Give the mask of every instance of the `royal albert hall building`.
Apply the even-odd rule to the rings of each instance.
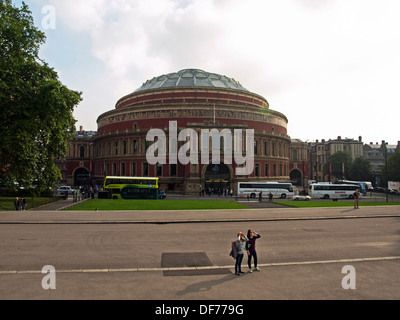
[[[71,185],[77,185],[88,182],[99,185],[103,183],[105,176],[140,176],[159,177],[160,188],[170,193],[191,194],[198,194],[199,190],[211,188],[236,191],[238,181],[289,181],[290,139],[287,132],[287,118],[281,113],[270,109],[268,101],[263,97],[247,90],[240,83],[229,77],[196,69],[186,69],[181,71],[159,76],[145,82],[139,89],[121,98],[116,104],[115,109],[98,116],[98,131],[89,137],[78,134],[73,140],[63,175],[65,182]],[[184,129],[194,129],[200,138],[202,129],[232,130],[240,129],[245,133],[247,129],[254,129],[254,171],[245,177],[236,175],[236,162],[225,163],[222,149],[220,164],[212,164],[210,154],[210,162],[185,165],[179,162],[175,165],[168,162],[169,141],[167,138],[167,164],[149,164],[146,157],[146,152],[153,143],[145,140],[150,129],[162,129],[168,139],[171,121],[176,122],[178,133]],[[178,149],[187,142],[178,141]],[[243,145],[243,154],[247,151]]]

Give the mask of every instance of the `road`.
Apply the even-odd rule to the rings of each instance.
[[[400,299],[400,207],[368,207],[357,210],[346,208],[312,209],[276,209],[224,211],[162,212],[15,212],[0,212],[0,299],[78,299],[201,300],[274,299]],[[261,272],[246,273],[238,277],[233,274],[234,260],[229,256],[230,246],[238,231],[246,232],[249,228],[254,229],[263,236],[256,242]],[[41,274],[42,267],[50,265],[54,267],[56,289],[43,290],[42,281],[47,274]],[[342,273],[343,266],[354,266],[355,289],[343,289],[342,282],[348,273]],[[242,270],[247,271],[246,261],[245,257]]]

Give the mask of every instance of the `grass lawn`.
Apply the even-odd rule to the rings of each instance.
[[[92,199],[67,209],[69,211],[92,211],[96,209],[100,211],[123,210],[196,210],[219,209],[247,209],[248,207],[233,201],[210,201],[202,200],[198,201],[194,200],[123,200],[101,199]]]
[[[277,201],[274,203],[281,204],[287,206],[299,208],[303,208],[324,207],[353,207],[354,205],[352,201],[334,201],[330,200],[332,201]],[[369,201],[364,202],[360,201],[359,204],[360,207],[365,206],[383,206],[400,205],[400,202],[367,202]]]
[[[26,210],[33,209],[31,208],[36,208],[43,205],[59,200],[61,198],[35,197],[25,197],[25,199],[27,203]],[[7,211],[11,211],[15,210],[14,203],[14,201],[15,197],[0,197],[0,210]]]

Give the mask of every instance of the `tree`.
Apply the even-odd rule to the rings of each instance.
[[[324,165],[324,175],[330,175],[338,179],[342,179],[348,176],[352,161],[351,156],[347,153],[340,151],[338,151],[330,156],[327,161]]]
[[[53,161],[65,157],[68,146],[68,141],[75,130],[74,126],[76,121],[73,116],[74,107],[81,101],[81,92],[72,91],[61,83],[56,72],[46,62],[39,58],[39,48],[45,41],[45,35],[35,27],[31,12],[25,3],[19,8],[13,6],[11,0],[0,0],[0,126],[1,130],[0,147],[0,179],[4,185],[12,185],[16,182],[25,187],[31,187],[34,180],[39,182],[38,191],[52,186],[61,179],[61,173]]]
[[[387,162],[383,167],[381,172],[382,176],[382,180],[384,181],[386,186],[387,186],[387,181],[400,181],[400,152],[395,152],[397,153],[394,153],[388,157]]]
[[[361,181],[373,181],[374,179],[374,174],[373,174],[371,165],[369,160],[368,160],[363,157],[359,157],[353,161],[350,168],[349,177],[350,180]]]

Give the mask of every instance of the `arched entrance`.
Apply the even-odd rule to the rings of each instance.
[[[90,175],[89,171],[84,168],[79,168],[75,171],[74,176],[74,186],[84,186],[90,184]]]
[[[214,193],[223,192],[227,190],[228,192],[231,187],[230,182],[231,184],[231,172],[229,167],[225,164],[209,164],[206,168],[204,175],[205,184],[205,188],[206,192],[213,189]]]
[[[301,171],[297,169],[293,169],[290,173],[290,177],[291,183],[295,186],[302,186],[302,175]]]

